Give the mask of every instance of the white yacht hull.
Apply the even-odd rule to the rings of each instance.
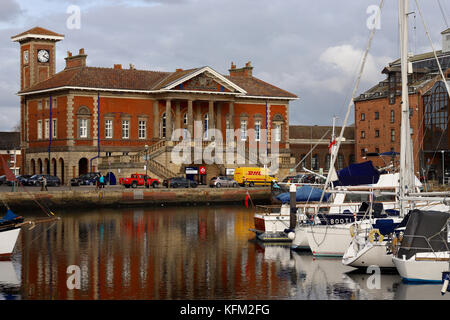
[[[341,225],[329,226],[321,225],[309,226],[306,231],[308,243],[314,256],[322,256],[339,257],[343,256],[350,243],[352,239],[350,233],[350,225]]]
[[[393,254],[387,254],[386,242],[384,241],[380,243],[373,243],[367,242],[359,251],[354,249],[357,244],[353,240],[344,255],[342,261],[343,264],[349,266],[357,268],[363,268],[368,267],[373,265],[377,266],[381,268],[395,268],[394,264],[392,260]]]
[[[4,231],[0,231],[0,259],[8,259],[11,255],[14,249],[21,229],[17,228],[15,229]]]
[[[295,229],[295,237],[292,241],[291,248],[295,250],[309,250],[310,248],[308,241],[307,234],[307,230],[308,226],[302,225],[297,225]]]
[[[408,259],[401,259],[397,257],[393,257],[393,262],[403,280],[410,282],[431,282],[442,283],[442,272],[449,271],[449,252],[439,252],[435,255],[432,253],[418,254]]]

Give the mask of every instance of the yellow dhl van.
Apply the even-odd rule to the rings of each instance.
[[[269,171],[267,168],[253,167],[239,167],[235,169],[234,178],[235,181],[242,186],[250,186],[248,187],[257,186],[265,186],[269,185],[270,187],[272,181],[278,181],[275,177],[268,175]]]

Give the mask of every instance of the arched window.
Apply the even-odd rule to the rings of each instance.
[[[85,139],[89,138],[90,132],[90,119],[91,115],[90,110],[85,106],[83,106],[78,109],[77,114],[77,124],[78,138]]]
[[[326,155],[325,169],[328,170],[330,169],[331,159],[331,155],[329,154]]]
[[[318,156],[316,153],[312,158],[312,162],[311,166],[313,170],[318,170],[319,168],[319,161]]]

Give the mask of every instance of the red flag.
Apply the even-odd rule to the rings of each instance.
[[[245,200],[245,204],[246,208],[249,208],[248,200],[250,199],[250,194],[249,196],[248,190],[246,196]]]
[[[2,157],[1,156],[2,164],[5,173],[6,179],[6,180],[11,181],[15,181],[17,180],[15,176],[7,164],[4,158]]]
[[[331,153],[331,149],[334,144],[336,144],[336,140],[332,140],[334,141],[331,141],[328,147],[329,151],[329,153]]]

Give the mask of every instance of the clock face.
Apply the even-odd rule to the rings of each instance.
[[[44,63],[45,63],[49,61],[49,52],[46,50],[39,50],[38,53],[37,58],[38,56],[38,61]]]
[[[27,49],[25,52],[24,50],[23,56],[23,60],[26,65],[29,61],[29,53]]]

